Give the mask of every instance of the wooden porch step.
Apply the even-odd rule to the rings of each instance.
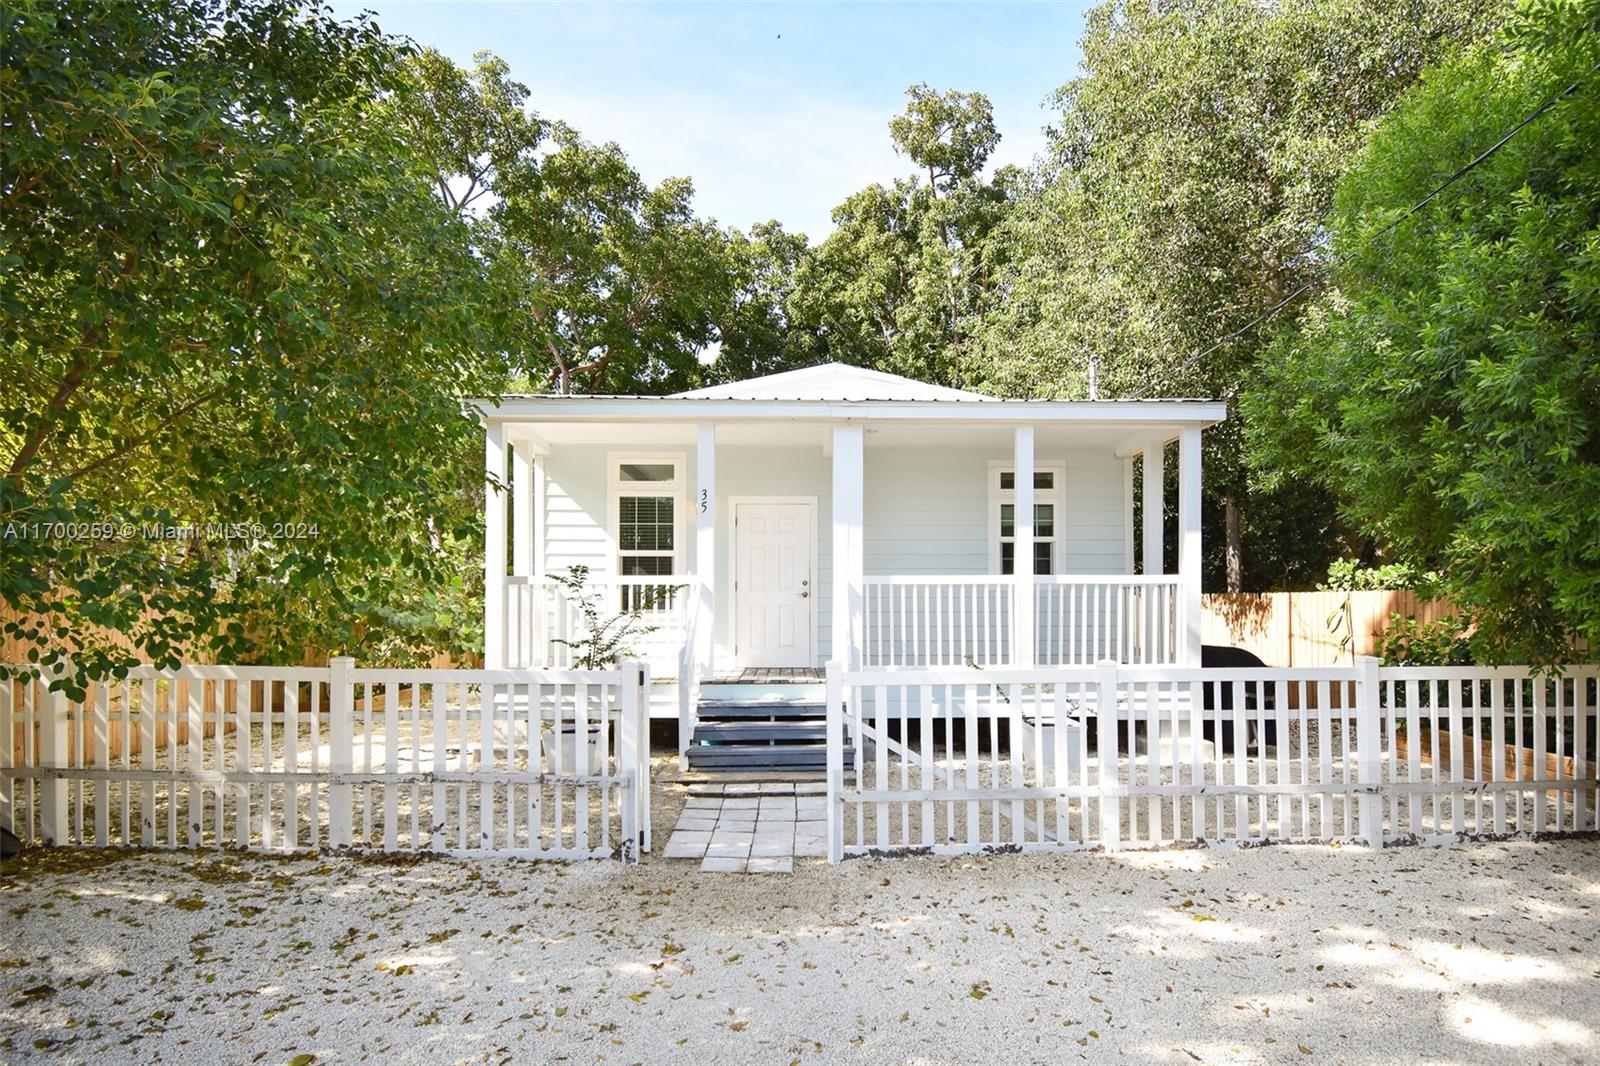
[[[709,746],[692,746],[687,750],[690,767],[697,770],[722,770],[757,771],[769,769],[821,769],[826,767],[828,749],[823,745],[801,745],[730,744]],[[843,756],[847,762],[853,759],[853,749],[846,748]]]
[[[697,723],[693,733],[693,744],[716,743],[723,744],[744,741],[757,741],[791,743],[804,742],[821,743],[826,741],[826,722],[812,720],[791,721],[714,721]]]
[[[780,699],[701,699],[697,705],[699,718],[826,718],[826,703],[821,701]]]

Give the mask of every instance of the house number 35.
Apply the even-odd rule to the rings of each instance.
[[[700,513],[706,513],[708,509],[708,490],[702,489],[700,493]]]

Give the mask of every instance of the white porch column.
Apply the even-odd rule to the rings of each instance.
[[[830,659],[844,664],[847,669],[858,669],[862,663],[864,612],[864,545],[862,535],[864,515],[864,431],[862,426],[842,424],[833,426],[832,437],[832,627]]]
[[[547,513],[547,475],[548,451],[533,456],[532,478],[533,482],[533,521],[531,527],[533,543],[532,575],[542,579],[548,574],[547,558],[548,546]]]
[[[1131,456],[1122,459],[1123,475],[1123,530],[1124,534],[1123,557],[1123,572],[1130,575],[1135,573],[1135,546],[1134,523],[1135,516],[1134,495],[1134,465]]]
[[[697,427],[696,468],[695,488],[691,506],[695,519],[694,561],[698,599],[696,605],[695,658],[701,678],[712,676],[715,643],[714,638],[717,543],[716,538],[716,429],[714,425],[703,424]]]
[[[1142,452],[1142,488],[1143,574],[1158,575],[1164,572],[1164,444],[1149,444]]]
[[[1199,666],[1201,656],[1201,571],[1202,549],[1201,516],[1201,432],[1198,426],[1182,429],[1179,440],[1179,573],[1182,585],[1182,604],[1179,625],[1179,660],[1181,665]]]
[[[506,477],[506,449],[504,424],[490,421],[486,428],[485,472],[486,476],[484,513],[485,522],[484,645],[484,666],[489,669],[500,669],[504,661],[505,637],[503,621],[507,559],[507,510],[504,484]]]
[[[1034,559],[1035,435],[1033,426],[1018,426],[1014,434],[1014,547],[1013,558],[1014,598],[1012,646],[1012,660],[1015,665],[1033,665],[1036,660]]]
[[[518,441],[511,444],[512,515],[511,520],[512,545],[511,574],[521,577],[533,577],[535,507],[534,506],[532,446],[526,441]]]

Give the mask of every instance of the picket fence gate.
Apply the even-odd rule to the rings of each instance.
[[[1475,836],[1538,835],[1600,829],[1595,753],[1600,666],[1570,666],[1551,673],[1528,667],[1464,668],[1381,667],[1375,658],[1362,658],[1354,668],[1206,669],[1100,663],[1092,667],[885,669],[846,670],[834,662],[827,669],[829,859],[866,854],[1103,849],[1201,843],[1361,841],[1371,845],[1457,841]]]
[[[651,844],[647,705],[648,667],[627,661],[609,670],[365,669],[338,657],[323,668],[233,666],[137,667],[121,679],[89,683],[82,701],[48,689],[48,678],[16,676],[0,682],[0,823],[26,841],[55,845],[239,848],[278,851],[340,849],[566,859],[635,858]]]

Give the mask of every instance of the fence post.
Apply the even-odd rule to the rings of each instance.
[[[329,771],[334,776],[353,774],[353,704],[354,686],[351,676],[355,659],[341,656],[329,659],[330,681],[329,727],[330,747]],[[349,783],[336,781],[329,788],[329,847],[348,848],[352,844],[353,790]]]
[[[827,808],[828,813],[827,834],[828,862],[839,863],[843,857],[843,807],[841,798],[843,773],[843,705],[844,687],[842,663],[836,659],[826,664],[826,741],[827,747],[826,768]]]
[[[634,775],[631,793],[623,814],[622,834],[636,850],[649,851],[649,795],[650,785],[648,737],[647,664],[635,661],[619,661],[618,665],[621,675],[619,706],[620,722],[618,749],[619,768]]]
[[[40,724],[39,765],[44,770],[64,770],[71,764],[69,733],[69,700],[65,692],[49,690],[49,682],[63,675],[40,675],[40,683],[45,686],[42,703],[49,709]],[[68,820],[68,782],[62,776],[47,776],[42,780],[41,835],[43,843],[48,846],[66,845],[70,839]]]
[[[1120,770],[1117,697],[1118,693],[1118,664],[1114,661],[1102,660],[1097,663],[1098,673],[1098,688],[1096,706],[1096,737],[1100,792],[1100,834],[1103,846],[1110,851],[1120,850],[1120,800],[1109,792],[1118,785]]]
[[[1356,660],[1357,676],[1356,689],[1357,739],[1357,781],[1365,786],[1382,786],[1381,688],[1379,674],[1379,660],[1372,656],[1358,656]],[[1368,846],[1381,848],[1383,844],[1382,831],[1382,793],[1376,791],[1361,793],[1359,804],[1360,832]]]

